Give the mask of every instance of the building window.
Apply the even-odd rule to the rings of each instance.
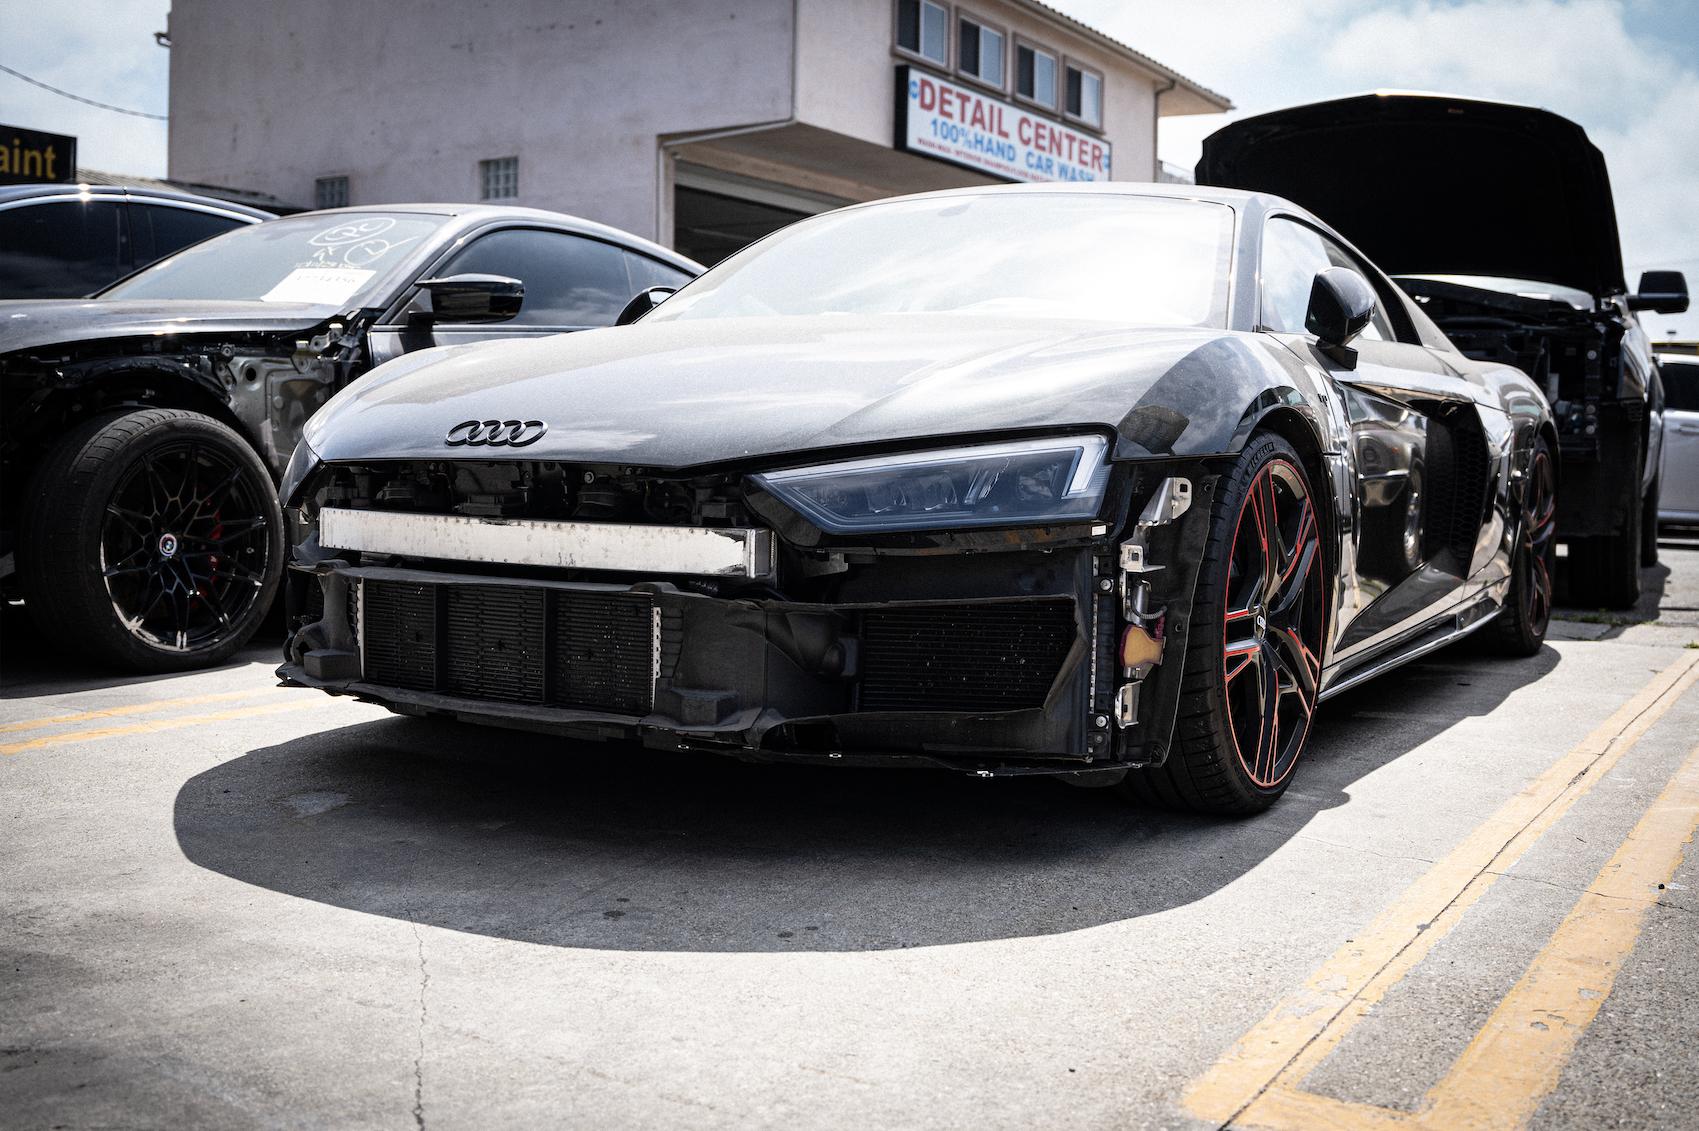
[[[518,158],[514,156],[479,161],[481,200],[491,200],[515,198],[519,195],[519,181]]]
[[[964,16],[959,20],[958,69],[964,74],[1000,89],[1004,86],[1005,40],[1002,33],[971,18]]]
[[[314,196],[315,208],[321,209],[348,207],[350,198],[349,188],[350,182],[348,176],[319,177],[315,181]]]
[[[1065,68],[1066,94],[1064,107],[1067,114],[1085,124],[1094,127],[1100,127],[1102,123],[1102,80],[1101,75],[1069,63]]]
[[[1046,109],[1054,110],[1056,106],[1056,57],[1043,49],[1024,44],[1016,44],[1016,94]]]
[[[948,11],[943,5],[926,0],[897,0],[897,45],[901,49],[942,66],[948,64]]]

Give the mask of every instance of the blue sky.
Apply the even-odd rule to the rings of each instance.
[[[1053,4],[1233,99],[1241,114],[1377,88],[1437,90],[1539,104],[1579,121],[1606,154],[1611,170],[1630,282],[1648,267],[1682,268],[1699,284],[1699,0],[1163,0],[1049,0]],[[156,113],[167,112],[168,51],[154,44],[152,33],[165,27],[169,0],[78,0],[50,6],[34,0],[0,0],[0,62],[91,98]],[[117,172],[161,176],[165,171],[165,124],[80,106],[0,73],[0,120],[79,136],[82,165]],[[1158,144],[1164,160],[1190,168],[1201,140],[1226,117],[1165,119]],[[1654,317],[1649,329],[1699,339],[1699,311],[1679,318]]]

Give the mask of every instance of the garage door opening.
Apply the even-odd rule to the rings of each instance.
[[[674,229],[674,246],[677,251],[710,266],[752,242],[810,214],[768,204],[681,185],[675,188]]]

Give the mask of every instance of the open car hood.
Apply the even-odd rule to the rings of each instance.
[[[1197,183],[1277,194],[1300,204],[1335,227],[1388,273],[1502,276],[1559,283],[1602,296],[1626,290],[1611,188],[1604,158],[1579,125],[1546,110],[1516,105],[1429,94],[1368,94],[1299,106],[1236,121],[1206,138],[1196,172]]]

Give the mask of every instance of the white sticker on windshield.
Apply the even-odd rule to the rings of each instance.
[[[349,298],[377,272],[371,270],[338,268],[301,267],[292,271],[261,298],[265,302],[291,302],[330,305],[338,304]]]

